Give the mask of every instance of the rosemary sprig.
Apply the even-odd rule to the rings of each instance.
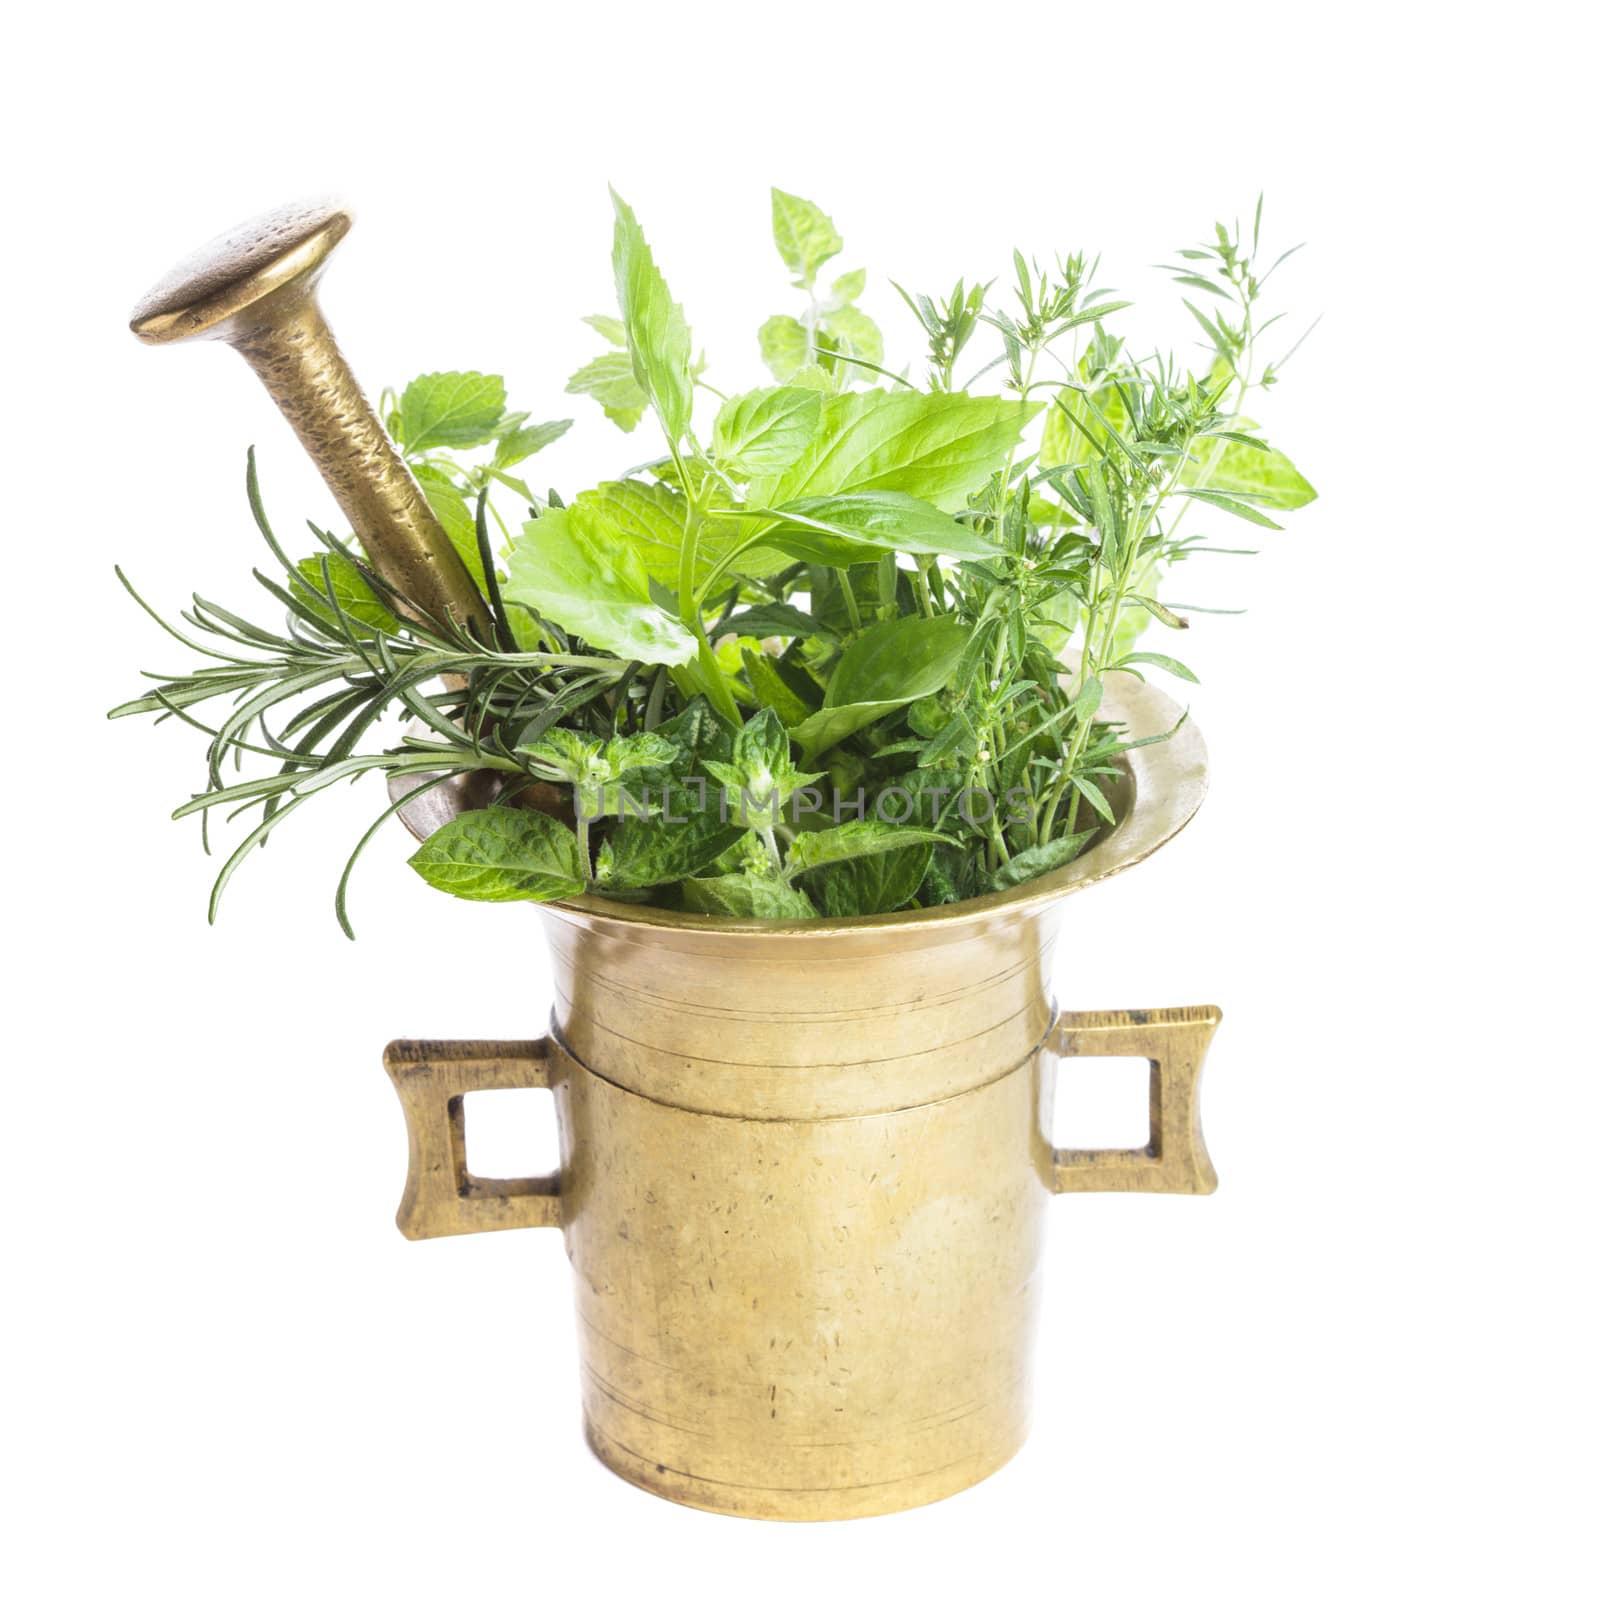
[[[561,720],[609,733],[612,719],[601,698],[631,671],[629,663],[580,651],[515,649],[515,624],[496,588],[490,592],[498,631],[510,648],[494,649],[457,628],[445,631],[420,620],[405,598],[329,536],[313,529],[326,549],[314,562],[315,579],[288,558],[265,516],[253,449],[248,458],[245,488],[257,527],[282,572],[281,580],[256,571],[255,578],[285,609],[288,623],[276,629],[253,623],[198,595],[181,615],[191,634],[164,620],[117,567],[122,585],[167,634],[210,663],[187,672],[143,674],[156,680],[154,689],[111,710],[111,718],[150,714],[159,722],[175,718],[207,734],[206,785],[173,811],[175,819],[229,807],[234,816],[258,807],[261,820],[226,860],[214,883],[209,910],[213,922],[225,888],[242,861],[312,794],[369,773],[427,775],[430,787],[459,773],[486,770],[504,773],[513,782],[531,780],[532,768],[518,749]],[[342,927],[353,938],[345,903],[354,862],[398,805],[389,805],[358,842],[339,881],[335,908]],[[379,750],[361,750],[362,739],[391,712],[406,730],[398,742]],[[227,781],[225,768],[264,756],[275,768],[263,775]],[[226,709],[216,727],[192,715],[193,708],[220,700]]]

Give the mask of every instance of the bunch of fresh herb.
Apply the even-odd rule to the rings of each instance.
[[[1214,547],[1187,523],[1193,508],[1268,529],[1315,492],[1245,413],[1287,360],[1261,363],[1261,318],[1260,205],[1249,231],[1221,226],[1171,268],[1206,342],[1199,371],[1133,348],[1114,330],[1127,305],[1095,286],[1095,263],[1077,253],[1044,268],[1014,252],[1011,300],[963,280],[942,300],[896,287],[927,341],[923,381],[887,369],[882,332],[860,308],[864,271],[818,281],[843,244],[830,218],[808,201],[774,190],[773,237],[804,304],[763,324],[758,346],[776,384],[729,395],[714,389],[632,211],[617,198],[613,257],[619,314],[586,318],[609,347],[570,380],[626,432],[653,412],[665,447],[650,464],[571,496],[537,495],[513,471],[569,427],[508,411],[502,380],[478,373],[431,374],[384,398],[384,419],[490,609],[494,638],[428,623],[339,539],[315,529],[320,553],[294,562],[269,528],[250,461],[249,504],[281,573],[256,576],[288,616],[265,628],[197,597],[178,638],[208,661],[112,712],[178,718],[210,736],[206,786],[175,814],[259,810],[259,819],[220,871],[211,908],[242,858],[317,791],[374,770],[424,786],[472,771],[496,787],[492,805],[460,816],[424,842],[411,863],[429,883],[472,900],[557,899],[586,892],[727,917],[859,916],[956,901],[1018,884],[1066,864],[1115,821],[1110,796],[1128,742],[1098,714],[1107,676],[1153,669],[1194,682],[1181,660],[1139,642],[1147,624],[1182,631],[1193,608],[1158,595],[1170,567]],[[516,495],[528,517],[513,534],[495,506],[496,490]],[[957,377],[982,329],[999,352]],[[225,774],[247,754],[272,764],[260,778]],[[367,739],[389,713],[400,725],[378,750]],[[212,700],[228,707],[213,727],[193,713]],[[345,930],[347,866],[335,900]]]

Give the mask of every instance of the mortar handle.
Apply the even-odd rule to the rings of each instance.
[[[384,1049],[384,1064],[400,1098],[408,1131],[409,1163],[405,1189],[395,1222],[405,1237],[412,1240],[519,1228],[561,1226],[559,1174],[517,1179],[488,1179],[474,1176],[467,1170],[463,1100],[467,1093],[497,1089],[550,1088],[551,1039],[547,1036],[530,1041],[394,1041]]]
[[[1149,1062],[1149,1144],[1138,1150],[1053,1150],[1053,1192],[1124,1192],[1210,1194],[1217,1188],[1217,1177],[1204,1143],[1199,1114],[1199,1079],[1209,1045],[1222,1014],[1216,1006],[1199,1006],[1150,1011],[1110,1011],[1061,1014],[1046,1041],[1046,1049],[1065,1061],[1075,1056],[1144,1056]]]

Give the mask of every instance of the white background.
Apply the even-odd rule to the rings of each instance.
[[[901,1591],[1262,1595],[1578,1592],[1594,1559],[1578,1537],[1594,1506],[1592,871],[1594,287],[1588,23],[1553,6],[1086,7],[1000,3],[982,7],[339,7],[58,9],[9,37],[5,430],[10,718],[4,890],[10,945],[4,1119],[7,1561],[17,1595],[515,1594],[641,1584],[715,1594]],[[196,832],[164,818],[199,779],[198,735],[101,718],[148,667],[179,658],[114,585],[113,560],[169,610],[192,590],[253,607],[242,454],[254,441],[280,529],[333,514],[325,493],[246,368],[220,347],[143,350],[125,332],[127,308],[178,254],[262,207],[332,188],[361,211],[323,297],[351,360],[372,389],[434,367],[503,370],[516,405],[580,423],[532,474],[570,490],[647,454],[562,384],[598,346],[577,316],[608,307],[609,179],[633,202],[722,384],[758,381],[753,328],[790,299],[766,230],[769,182],[817,199],[835,216],[898,361],[917,353],[888,276],[929,288],[1005,270],[1010,248],[1103,250],[1105,280],[1138,293],[1145,339],[1188,345],[1182,312],[1149,265],[1267,192],[1270,238],[1312,243],[1279,277],[1294,327],[1326,314],[1260,417],[1322,492],[1258,558],[1184,576],[1187,597],[1249,608],[1199,625],[1186,645],[1214,786],[1196,825],[1147,866],[1072,903],[1058,990],[1072,1007],[1218,1002],[1228,1014],[1208,1067],[1204,1117],[1223,1188],[1209,1201],[1084,1196],[1056,1202],[1032,1445],[995,1479],[940,1506],[875,1522],[807,1527],[743,1523],[677,1509],[612,1480],[581,1447],[567,1266],[554,1233],[405,1244],[389,1222],[405,1166],[402,1121],[378,1054],[390,1035],[522,1037],[542,1026],[549,980],[535,912],[452,903],[415,880],[393,827],[357,878],[353,946],[329,909],[342,854],[380,803],[366,787],[320,800],[242,871],[213,930]],[[494,1170],[541,1165],[553,1139],[534,1095],[522,1148],[482,1146]]]

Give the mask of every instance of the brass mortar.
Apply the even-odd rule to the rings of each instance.
[[[1220,1014],[1215,1008],[1057,1014],[1049,982],[1067,895],[1139,862],[1188,822],[1205,792],[1205,746],[1190,722],[1169,741],[1131,752],[1115,830],[1079,860],[1039,881],[959,905],[846,921],[736,922],[581,898],[540,908],[552,959],[556,1003],[548,1035],[527,1042],[394,1042],[384,1058],[407,1115],[411,1162],[398,1224],[409,1239],[519,1227],[561,1227],[576,1276],[586,1438],[604,1464],[642,1489],[691,1506],[752,1517],[806,1521],[880,1514],[942,1498],[984,1478],[1013,1456],[1025,1439],[1040,1257],[1048,1197],[1070,1191],[1208,1194],[1216,1185],[1197,1116],[1199,1070]],[[1136,1151],[1054,1150],[1048,1134],[1056,1073],[1076,1055],[1127,1055],[1150,1060],[1150,1142]],[[480,1180],[466,1169],[463,1095],[510,1086],[551,1089],[561,1134],[559,1172],[525,1180]],[[1165,696],[1131,679],[1107,692],[1106,709],[1137,738],[1171,729],[1179,712]],[[447,784],[420,796],[400,813],[419,839],[474,802]]]

